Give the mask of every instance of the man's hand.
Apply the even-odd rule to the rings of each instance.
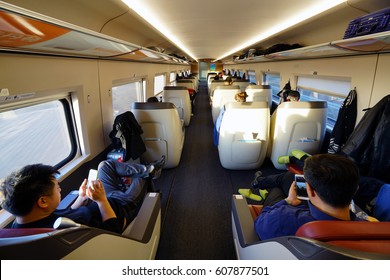
[[[296,206],[300,204],[301,204],[301,199],[300,201],[297,197],[296,190],[296,183],[297,182],[293,181],[290,187],[289,191],[288,196],[285,200],[289,205]]]

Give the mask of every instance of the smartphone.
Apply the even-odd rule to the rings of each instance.
[[[297,198],[303,200],[309,200],[306,188],[306,181],[303,175],[296,174],[295,176],[296,188]]]
[[[93,181],[97,180],[98,176],[98,171],[94,169],[90,169],[88,177],[87,188],[92,187],[92,181]]]

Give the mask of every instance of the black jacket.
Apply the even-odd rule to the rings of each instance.
[[[114,149],[125,148],[125,156],[124,161],[129,161],[130,157],[135,160],[141,156],[146,150],[146,148],[141,135],[143,132],[142,127],[138,123],[132,112],[128,111],[117,116],[114,121],[113,128],[109,135],[111,139],[112,143]]]
[[[330,141],[328,149],[328,153],[339,153],[353,131],[355,126],[357,114],[357,94],[355,90],[351,90],[341,106],[335,125],[330,136]]]
[[[373,107],[367,111],[348,139],[342,150],[342,152],[355,161],[359,167],[361,175],[373,177],[384,181],[389,184],[390,180],[390,95],[387,95]]]

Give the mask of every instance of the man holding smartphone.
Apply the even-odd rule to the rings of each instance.
[[[52,166],[40,164],[28,165],[12,173],[0,182],[0,206],[15,216],[15,220],[11,227],[16,228],[52,228],[58,217],[66,217],[77,223],[120,233],[127,224],[131,222],[137,214],[143,198],[147,191],[145,186],[146,180],[158,177],[165,162],[164,156],[159,161],[146,165],[108,160],[101,162],[98,168],[98,179],[94,181],[91,174],[91,181],[84,179],[79,189],[78,196],[74,203],[66,209],[57,209],[61,200],[61,189],[57,179],[58,170]],[[128,185],[123,189],[123,178],[128,179]]]
[[[359,176],[359,172],[357,167],[354,162],[343,156],[331,154],[320,154],[309,157],[305,162],[303,171],[306,182],[306,187],[308,198],[307,203],[300,200],[297,196],[295,179],[291,184],[286,198],[270,206],[264,206],[261,213],[255,221],[255,229],[259,237],[263,240],[280,236],[294,235],[299,227],[308,222],[318,220],[360,220],[349,208],[350,203],[358,188]]]

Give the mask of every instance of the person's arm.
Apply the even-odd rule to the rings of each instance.
[[[77,198],[71,206],[72,209],[76,209],[80,207],[81,206],[85,205],[88,199],[88,197],[86,193],[87,185],[87,179],[84,179],[80,187],[79,188],[79,194]]]
[[[92,182],[92,187],[87,189],[87,196],[91,199],[96,202],[99,208],[102,218],[103,222],[109,219],[113,218],[117,218],[117,217],[108,200],[106,196],[105,190],[100,180],[97,180]]]

